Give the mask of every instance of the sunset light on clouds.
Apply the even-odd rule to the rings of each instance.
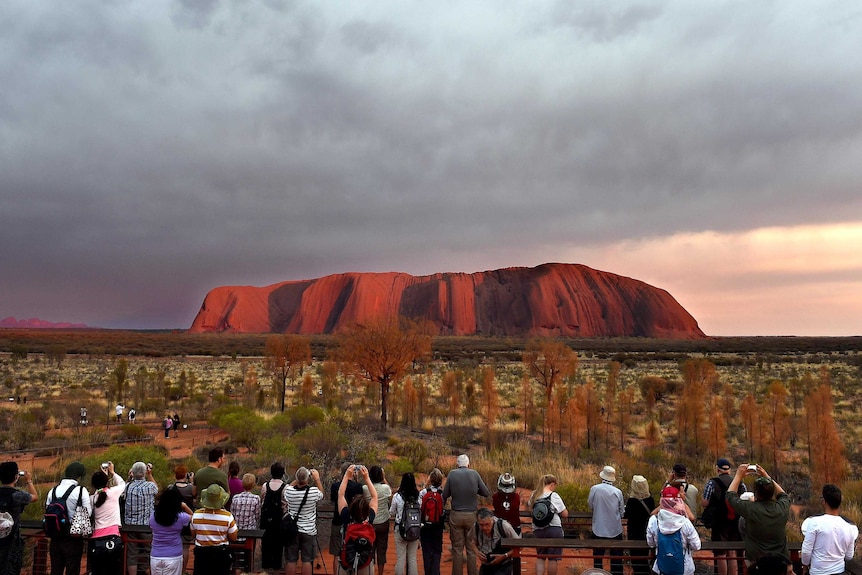
[[[777,3],[660,1],[502,3],[489,0],[411,5],[397,0],[325,2],[299,0],[102,2],[52,3],[12,0],[0,6],[0,315],[133,329],[188,328],[208,291],[220,285],[265,285],[347,272],[471,272],[552,262],[575,263],[638,279],[670,292],[710,335],[862,335],[862,58],[862,10],[858,2],[836,1],[817,6],[798,0]]]
[[[602,265],[623,275],[637,278],[667,290],[698,319],[701,328],[710,335],[798,335],[802,326],[807,326],[805,335],[859,335],[862,314],[862,222],[818,226],[774,227],[735,233],[700,232],[639,241],[627,241],[600,247],[574,250],[578,257],[588,265]]]

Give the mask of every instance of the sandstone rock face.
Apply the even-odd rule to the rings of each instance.
[[[637,280],[575,264],[545,264],[534,268],[512,268],[468,274],[450,272],[418,277],[402,273],[345,273],[309,280],[284,282],[265,287],[229,286],[215,288],[207,296],[190,329],[193,333],[210,332],[326,334],[349,324],[399,315],[431,321],[443,335],[613,337],[622,336],[672,338],[705,338],[694,318],[667,292]]]

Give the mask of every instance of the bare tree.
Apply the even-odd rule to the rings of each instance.
[[[304,368],[312,363],[310,341],[307,337],[289,334],[269,336],[265,343],[265,366],[276,384],[280,399],[280,411],[284,413],[287,384],[289,379],[292,383],[298,376],[302,376]]]
[[[404,375],[413,367],[414,363],[427,357],[431,350],[431,339],[418,324],[403,319],[399,322],[391,320],[382,320],[365,324],[357,324],[340,331],[336,336],[339,358],[357,375],[369,381],[379,383],[380,393],[380,418],[384,429],[388,424],[388,396],[392,383]]]

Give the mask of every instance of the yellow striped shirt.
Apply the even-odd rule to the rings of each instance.
[[[238,529],[235,519],[230,512],[223,509],[214,510],[202,508],[195,511],[191,523],[191,528],[195,536],[195,545],[205,547],[228,544],[228,533],[237,533]]]

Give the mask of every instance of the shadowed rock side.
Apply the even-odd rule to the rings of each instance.
[[[208,294],[190,329],[192,333],[209,332],[324,334],[353,323],[398,315],[431,321],[443,335],[614,337],[621,336],[674,338],[705,338],[694,318],[667,292],[637,280],[575,264],[546,264],[533,268],[509,268],[472,274],[450,273],[416,276],[400,273],[344,273],[311,280],[285,282],[264,287],[217,287]]]

